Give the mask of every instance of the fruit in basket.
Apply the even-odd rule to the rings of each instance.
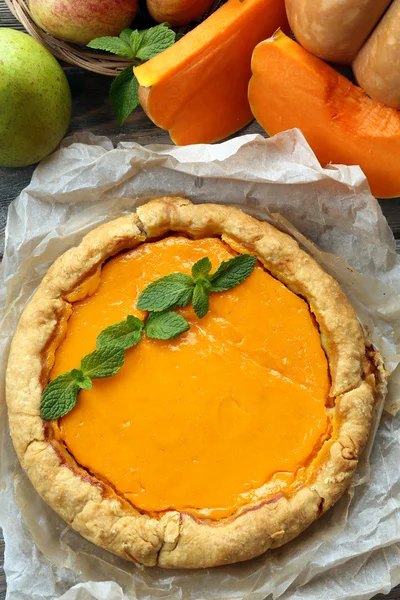
[[[140,85],[139,96],[143,108],[152,121],[161,128],[169,130],[172,139],[176,144],[209,143],[220,140],[237,131],[253,119],[247,97],[247,89],[251,74],[250,64],[252,52],[257,43],[270,35],[280,26],[287,26],[284,0],[227,0],[229,1],[171,47],[135,69],[135,74]]]
[[[353,64],[354,73],[359,84],[372,98],[400,110],[400,0],[394,0],[382,20],[375,29],[357,56]]]
[[[400,145],[400,112],[373,100],[362,90],[321,60],[317,58],[281,32],[262,42],[255,48],[252,59],[252,76],[249,87],[249,99],[253,114],[262,127],[271,135],[292,128],[300,128],[322,165],[330,162],[351,165],[360,165],[368,179],[373,194],[379,197],[393,197],[400,194],[400,172],[399,167]]]
[[[286,0],[286,6],[289,22],[298,42],[311,53],[325,60],[337,63],[350,64],[358,51],[392,0],[329,0]]]
[[[67,131],[71,114],[71,96],[68,82],[60,65],[48,50],[27,34],[8,28],[0,28],[0,166],[24,166],[37,162],[52,152],[57,146]]]
[[[122,29],[129,27],[137,12],[137,0],[98,0],[94,1],[80,0],[29,0],[29,7],[34,20],[42,29],[60,39],[76,43],[87,44],[90,40],[102,36],[114,36],[119,34]]]
[[[150,14],[157,23],[167,22],[173,27],[185,25],[203,16],[211,7],[214,0],[147,0],[147,7]]]

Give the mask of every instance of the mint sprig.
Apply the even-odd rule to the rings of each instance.
[[[118,37],[108,36],[97,38],[89,42],[88,47],[112,53],[123,58],[132,59],[132,65],[123,70],[113,81],[110,88],[110,97],[113,109],[117,116],[119,124],[123,125],[126,119],[139,104],[139,84],[133,72],[133,66],[139,65],[160,53],[176,42],[176,33],[169,28],[168,23],[163,23],[154,27],[141,31],[129,29],[124,29]]]
[[[136,57],[141,45],[141,40],[142,36],[138,30],[125,30],[127,36],[128,35],[129,35],[129,39],[127,41],[131,47],[133,54]],[[120,35],[121,38],[123,32]]]
[[[164,23],[143,31],[137,32],[140,37],[140,42],[137,50],[135,56],[142,61],[147,61],[168,48],[176,41],[176,35],[174,31],[170,29],[167,23]]]
[[[122,32],[119,37],[109,36],[104,36],[93,40],[89,42],[88,47],[95,49],[103,50],[117,55],[124,58],[134,58],[135,55],[130,43],[130,38],[126,39]]]
[[[132,71],[132,67],[128,67],[121,72],[113,81],[110,88],[110,98],[113,109],[117,116],[119,124],[122,125],[131,113],[139,104],[139,84]]]
[[[204,257],[196,262],[193,266],[192,269],[192,276],[194,280],[196,280],[201,277],[207,277],[212,269],[212,265],[210,260],[208,257]]]
[[[146,335],[150,338],[161,340],[166,340],[173,339],[185,332],[189,330],[190,326],[184,317],[173,311],[168,311],[164,312],[151,312],[148,317],[145,325]]]
[[[153,282],[143,290],[139,297],[137,305],[139,309],[158,312],[188,305],[193,299],[193,308],[198,318],[203,318],[209,310],[209,292],[222,292],[237,286],[245,280],[252,272],[256,263],[256,257],[248,254],[242,254],[221,263],[216,272],[210,275],[211,263],[208,257],[204,257],[195,263],[192,268],[192,276],[181,273],[170,274]]]
[[[137,307],[142,310],[153,311],[157,312],[179,307],[185,306],[190,303],[193,293],[193,289],[195,284],[193,279],[189,275],[181,273],[175,273],[163,277],[151,283],[144,289],[140,295],[137,303]]]
[[[125,320],[112,325],[103,330],[99,335],[96,343],[98,348],[112,347],[113,348],[122,350],[126,350],[135,345],[140,341],[142,336],[144,325],[143,321],[129,314]]]
[[[204,279],[199,279],[196,283],[193,294],[193,308],[196,314],[200,319],[204,317],[208,312],[209,308],[209,304],[210,284],[208,280]]]
[[[44,420],[51,420],[61,418],[71,411],[77,403],[79,391],[83,389],[92,390],[92,379],[111,377],[116,374],[124,363],[124,351],[138,344],[142,337],[144,330],[149,338],[164,340],[175,338],[189,329],[189,324],[182,316],[172,312],[150,313],[145,323],[136,317],[128,315],[126,319],[108,327],[99,334],[96,340],[97,349],[84,357],[81,361],[79,368],[58,376],[47,385],[43,393],[41,403],[41,415]]]
[[[137,302],[137,308],[149,311],[145,322],[131,315],[124,320],[107,327],[97,336],[96,343],[97,349],[82,358],[79,369],[74,369],[57,377],[48,384],[43,392],[40,409],[42,418],[46,420],[53,420],[63,417],[76,406],[80,389],[92,390],[92,379],[111,377],[116,374],[124,363],[125,351],[139,343],[144,332],[148,338],[163,340],[173,339],[189,330],[190,326],[184,317],[170,309],[185,306],[192,301],[194,311],[199,318],[203,318],[209,310],[209,297],[210,293],[228,290],[242,283],[253,271],[256,261],[256,257],[246,254],[242,254],[221,263],[214,273],[210,274],[212,266],[209,257],[202,258],[193,265],[190,275],[183,273],[172,273],[153,282],[142,291]]]
[[[242,254],[221,263],[216,272],[208,277],[211,284],[210,290],[213,292],[220,292],[228,290],[234,287],[246,279],[252,272],[255,266],[257,260],[254,256],[247,254]]]
[[[116,348],[112,346],[108,346],[94,351],[83,358],[80,365],[80,370],[83,374],[83,375],[92,379],[111,377],[119,371],[124,362],[124,351]]]
[[[43,419],[48,420],[56,419],[65,415],[72,410],[76,404],[78,399],[78,395],[81,388],[77,381],[76,375],[74,375],[74,370],[61,375],[56,378],[47,385],[42,396],[41,405],[41,415]]]

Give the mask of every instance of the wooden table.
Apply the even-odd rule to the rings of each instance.
[[[112,111],[108,96],[108,90],[111,79],[65,64],[65,71],[71,87],[73,100],[73,112],[69,132],[90,131],[95,134],[108,136],[115,144],[121,141],[134,141],[142,144],[155,143],[171,143],[168,134],[154,126],[144,114],[142,110],[138,109],[130,116],[123,127],[119,126]],[[0,168],[0,260],[3,250],[5,225],[8,205],[30,181],[34,167],[34,166],[23,168]],[[400,253],[400,199],[380,201],[382,208],[395,235],[398,250]],[[21,25],[15,20],[5,5],[4,0],[0,0],[0,27],[10,27],[22,29]],[[0,600],[4,600],[6,587],[4,573],[1,567],[3,563],[4,543],[0,537]],[[261,128],[253,122],[239,133],[263,133]],[[394,599],[400,599],[400,585],[386,596],[376,596],[375,600],[382,598]]]

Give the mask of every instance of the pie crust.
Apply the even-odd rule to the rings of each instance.
[[[62,518],[89,541],[128,560],[168,568],[192,568],[207,567],[247,560],[293,539],[337,501],[348,486],[368,437],[377,400],[385,394],[386,376],[380,355],[367,345],[354,312],[337,282],[322,269],[291,237],[265,222],[261,222],[232,207],[210,204],[193,204],[185,199],[168,197],[154,200],[138,208],[137,212],[102,225],[84,237],[79,246],[68,251],[55,261],[22,315],[11,346],[7,372],[7,400],[11,434],[18,458],[39,494]],[[231,245],[256,255],[270,274],[307,301],[319,327],[322,346],[327,356],[331,381],[329,401],[334,413],[335,424],[327,451],[321,450],[322,456],[312,480],[289,496],[282,495],[250,503],[231,516],[215,522],[172,509],[157,516],[141,512],[109,486],[78,465],[62,443],[55,438],[53,425],[40,418],[40,404],[42,392],[47,383],[55,351],[65,332],[65,323],[71,312],[71,303],[89,294],[91,281],[95,281],[104,262],[123,250],[132,249],[145,241],[152,241],[173,232],[180,232],[191,238],[220,237]]]

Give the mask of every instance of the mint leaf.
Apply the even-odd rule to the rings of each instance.
[[[129,41],[133,54],[136,58],[140,47],[142,39],[142,37],[139,31],[138,30],[134,30],[131,34]]]
[[[73,369],[70,373],[71,377],[74,377],[76,382],[81,389],[88,389],[88,390],[92,389],[92,382],[90,378],[85,375],[84,374],[80,369]]]
[[[121,57],[128,58],[133,58],[134,54],[131,47],[129,43],[118,37],[108,36],[102,36],[104,37],[97,38],[91,41],[87,45],[89,48],[103,50],[117,55]]]
[[[142,310],[155,311],[160,312],[169,309],[184,306],[190,303],[193,293],[194,283],[192,279],[189,275],[181,273],[176,273],[168,275],[157,280],[148,285],[141,293],[137,303],[137,307]]]
[[[224,291],[232,288],[238,285],[246,279],[252,272],[257,261],[256,257],[248,254],[241,254],[227,261],[223,261],[215,273],[209,276],[211,283],[211,291],[216,292]]]
[[[207,313],[209,309],[209,302],[210,284],[206,279],[197,281],[194,289],[193,298],[193,308],[196,314],[200,319],[204,317]]]
[[[133,68],[130,66],[122,71],[113,81],[110,88],[110,97],[113,109],[117,115],[119,124],[122,125],[131,112],[139,105],[139,97],[138,95],[139,85],[137,80],[133,73]]]
[[[192,276],[195,281],[198,277],[205,277],[210,273],[212,266],[210,259],[208,257],[204,257],[196,262],[193,266],[192,269]]]
[[[119,35],[119,38],[126,43],[130,45],[130,39],[133,32],[133,30],[128,28],[124,29],[123,29]]]
[[[144,324],[142,320],[132,315],[128,315],[126,319],[127,322],[129,326],[132,330],[137,329],[142,330],[144,326]]]
[[[90,390],[92,389],[92,381],[88,376],[84,376],[79,380],[78,379],[77,383],[81,389],[85,389]]]
[[[119,371],[124,362],[124,351],[113,347],[106,347],[95,351],[87,355],[82,359],[80,367],[81,371],[87,376],[91,378],[101,378],[113,376]]]
[[[171,46],[175,41],[175,32],[168,28],[167,24],[161,24],[141,32],[141,41],[139,49],[136,53],[136,57],[144,61],[148,60]]]
[[[80,387],[76,380],[75,369],[57,377],[46,386],[42,396],[40,409],[41,417],[45,420],[53,420],[62,417],[73,409],[77,402]]]
[[[145,324],[146,335],[150,338],[165,340],[172,339],[187,331],[190,327],[189,323],[180,315],[174,312],[169,311],[165,312],[150,313]]]
[[[111,347],[117,349],[126,350],[131,347],[136,345],[141,339],[144,325],[143,321],[131,315],[128,315],[127,319],[112,325],[103,330],[98,336],[96,342],[97,348]]]

